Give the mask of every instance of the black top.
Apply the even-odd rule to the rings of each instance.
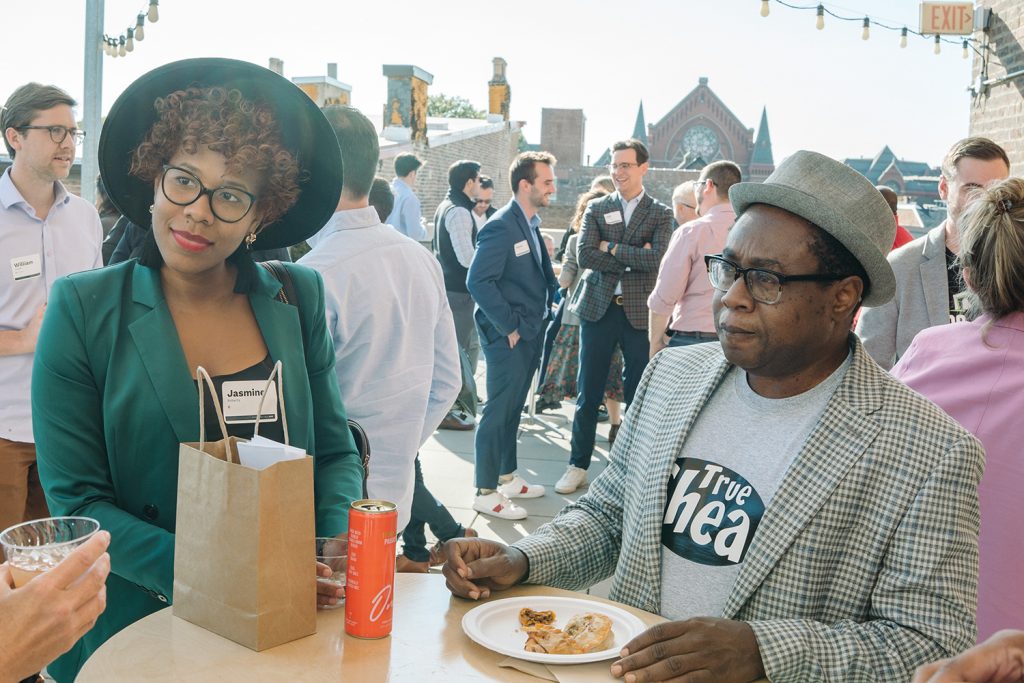
[[[242,381],[258,382],[260,390],[274,368],[274,364],[268,354],[261,362],[236,373],[211,377],[217,392],[217,399],[223,409],[225,400],[223,386],[225,382]],[[263,415],[278,414],[275,420],[260,419],[260,435],[272,440],[284,443],[284,435],[278,405],[271,407],[269,396],[263,406]],[[204,386],[204,392],[206,437],[207,441],[216,441],[223,438],[208,386]],[[225,409],[225,418],[227,423],[228,435],[246,439],[252,439],[255,429],[254,415],[252,420],[237,422],[232,422]]]

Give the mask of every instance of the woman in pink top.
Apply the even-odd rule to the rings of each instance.
[[[930,399],[980,439],[986,450],[986,468],[979,490],[981,518],[978,626],[980,641],[999,630],[1024,624],[1024,394],[1024,179],[1010,178],[981,191],[961,220],[960,255],[963,276],[968,288],[968,310],[982,314],[976,320],[926,329],[918,334],[891,374]]]

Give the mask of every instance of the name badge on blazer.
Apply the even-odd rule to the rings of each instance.
[[[255,423],[257,412],[260,408],[261,399],[264,387],[268,384],[265,380],[245,381],[225,381],[222,386],[222,405],[226,424],[236,424]],[[276,381],[271,381],[267,391],[267,395],[262,404],[261,422],[275,422],[277,418],[278,402],[277,398]]]
[[[604,219],[606,224],[615,224],[622,223],[623,219],[620,211],[613,211],[604,214]]]
[[[530,248],[528,243],[526,240],[522,240],[514,244],[514,254],[518,257],[528,254],[530,252]]]
[[[39,253],[16,257],[10,260],[11,265],[13,280],[17,281],[37,277],[41,274],[41,258]]]

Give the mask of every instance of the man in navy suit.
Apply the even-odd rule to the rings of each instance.
[[[487,366],[487,399],[475,437],[476,482],[477,492],[473,508],[481,513],[505,519],[524,519],[528,512],[509,499],[544,496],[544,486],[528,484],[516,471],[516,439],[521,412],[533,376],[539,364],[544,331],[552,300],[558,286],[539,228],[538,208],[547,206],[555,191],[554,156],[541,152],[526,152],[515,157],[509,172],[514,199],[494,214],[478,235],[476,251],[468,272],[467,287],[477,305],[475,320]]]

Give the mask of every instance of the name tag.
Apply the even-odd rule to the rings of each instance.
[[[623,219],[620,211],[613,211],[608,213],[604,214],[604,219],[607,224],[615,224],[622,223]]]
[[[11,259],[11,268],[14,281],[22,280],[40,276],[42,261],[39,253],[30,255],[22,256]]]
[[[260,408],[263,390],[267,382],[263,380],[252,381],[227,381],[222,384],[222,405],[226,424],[238,424],[255,423],[257,412]],[[262,404],[262,413],[260,417],[260,422],[276,422],[278,415],[278,403],[276,385],[276,381],[271,381],[267,391],[267,395]]]
[[[518,257],[528,254],[530,251],[529,243],[525,240],[521,240],[514,245],[514,254]]]

